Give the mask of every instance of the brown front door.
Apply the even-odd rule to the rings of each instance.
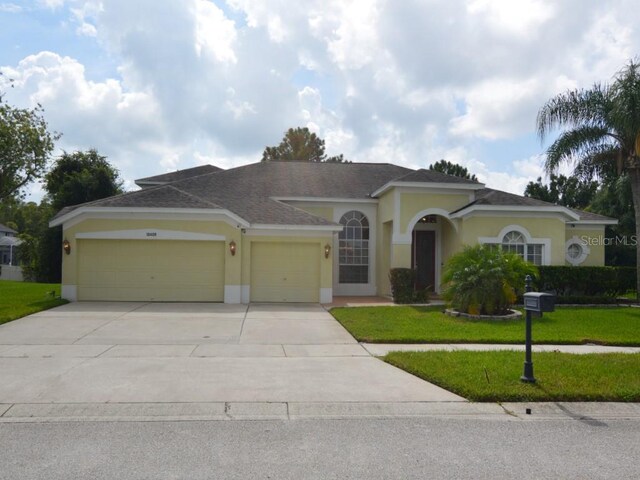
[[[431,292],[435,290],[435,272],[436,268],[435,259],[435,231],[413,231],[412,255],[412,259],[414,267],[416,271],[416,289],[422,289],[428,288]]]

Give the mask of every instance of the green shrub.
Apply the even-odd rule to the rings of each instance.
[[[402,304],[421,303],[428,303],[429,299],[428,292],[425,290],[415,290],[415,286],[416,274],[414,270],[407,268],[394,268],[390,270],[389,277],[394,303]]]
[[[575,305],[611,305],[618,304],[618,300],[614,297],[606,296],[556,296],[556,304]]]
[[[536,276],[537,270],[535,266],[525,261],[518,254],[504,252],[499,248],[488,245],[466,246],[463,251],[450,258],[444,270],[443,280],[445,284],[444,297],[456,310],[471,314],[491,315],[504,313],[515,303],[517,296],[524,291],[524,281],[526,275]]]
[[[539,277],[535,287],[539,290],[555,293],[559,297],[569,296],[600,297],[614,297],[635,289],[636,275],[636,268],[629,267],[587,266],[583,267],[567,266],[540,266],[539,271]]]

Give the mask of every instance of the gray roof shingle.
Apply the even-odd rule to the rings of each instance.
[[[175,181],[165,185],[153,187],[63,209],[55,217],[60,217],[81,206],[108,207],[203,208],[220,208],[229,210],[252,224],[297,225],[333,225],[335,223],[273,199],[274,197],[359,198],[370,198],[371,192],[394,179],[409,173],[411,169],[389,164],[364,163],[260,162],[227,170],[219,170]]]
[[[580,216],[580,220],[589,221],[605,221],[616,220],[612,218],[591,212],[575,209],[569,209],[576,213]]]
[[[57,214],[57,218],[81,206],[106,207],[189,208],[214,209],[227,209],[252,224],[277,225],[305,225],[312,226],[335,225],[335,223],[277,200],[279,198],[317,198],[362,199],[371,198],[371,194],[390,182],[425,182],[469,184],[482,186],[478,182],[427,170],[414,171],[407,168],[390,164],[370,163],[261,162],[226,170],[216,169],[210,172],[174,181],[168,184],[148,188],[63,209]],[[476,192],[476,200],[457,211],[472,205],[552,206],[546,202],[487,188],[478,188]],[[587,212],[577,212],[581,216]],[[603,220],[608,217],[597,216]]]
[[[544,207],[555,206],[553,204],[529,197],[522,196],[502,191],[489,188],[486,188],[475,191],[476,200],[471,204],[482,205],[511,206],[546,206]]]
[[[450,213],[455,213],[474,205],[512,206],[543,207],[557,207],[557,205],[537,199],[518,195],[502,191],[489,188],[486,188],[475,191],[476,200]],[[601,215],[576,209],[569,208],[569,210],[579,215],[580,220],[601,221],[609,221],[615,219]]]
[[[413,171],[401,177],[393,180],[397,182],[408,182],[431,183],[451,183],[460,184],[481,185],[478,181],[442,173],[437,171],[425,169],[418,169],[420,170]]]
[[[16,234],[17,232],[17,231],[11,228],[4,225],[5,224],[0,224],[0,232],[7,232]]]
[[[205,175],[173,183],[176,188],[187,191],[199,197],[219,204],[237,214],[251,223],[270,224],[306,224],[317,225],[333,223],[271,199],[275,197],[355,198],[368,198],[374,190],[397,177],[411,171],[403,167],[387,164],[284,162],[261,162],[209,175]]]
[[[135,180],[135,183],[140,186],[145,185],[149,185],[164,184],[204,174],[212,173],[223,170],[215,165],[202,165],[199,166],[158,175],[143,178]]]

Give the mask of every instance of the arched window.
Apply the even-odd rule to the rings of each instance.
[[[526,244],[526,241],[523,235],[519,232],[515,231],[511,231],[504,236],[502,240],[502,246],[503,250],[509,252],[516,253],[524,257]]]
[[[526,260],[537,265],[542,265],[543,249],[543,244],[528,244],[523,234],[514,230],[505,234],[502,240],[502,249],[505,251],[515,253],[519,255]]]
[[[342,216],[340,222],[344,229],[339,234],[339,283],[355,284],[368,283],[369,271],[369,222],[366,216],[362,213],[358,211],[350,211]]]

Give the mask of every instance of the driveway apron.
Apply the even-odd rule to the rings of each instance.
[[[268,304],[232,305],[201,303],[114,303],[88,302],[70,304],[23,318],[0,326],[0,404],[37,403],[98,403],[247,402],[397,402],[464,401],[464,399],[391,366],[372,356],[319,304]]]

